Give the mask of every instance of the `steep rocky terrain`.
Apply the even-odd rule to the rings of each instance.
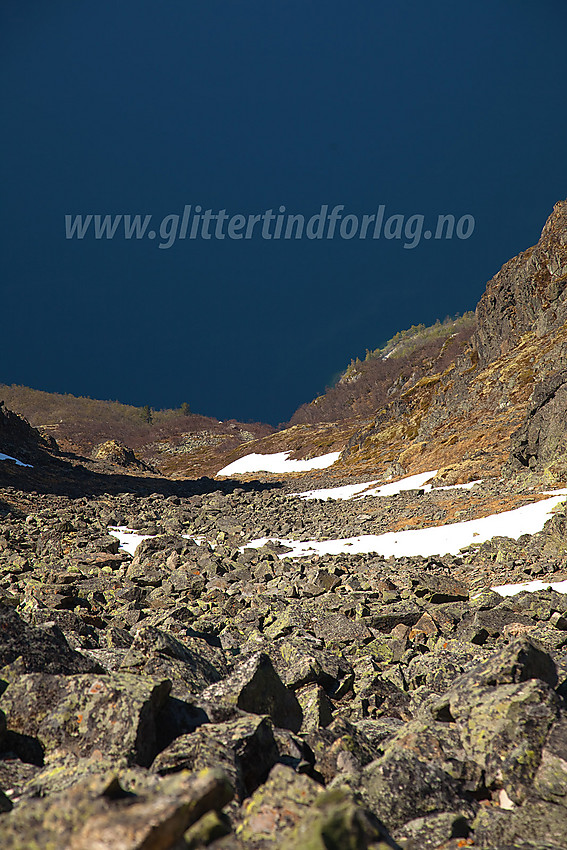
[[[401,474],[444,468],[446,480],[465,481],[499,475],[512,463],[512,472],[524,467],[544,473],[550,482],[566,480],[563,419],[567,349],[567,200],[556,204],[537,245],[506,263],[489,283],[477,307],[473,326],[468,315],[456,322],[408,332],[381,351],[377,349],[363,364],[353,362],[334,389],[297,411],[289,428],[221,456],[217,469],[245,454],[294,450],[294,457],[307,457],[342,450],[341,460],[326,475]],[[367,397],[380,402],[375,410],[368,410]],[[335,422],[328,419],[335,412]]]
[[[472,327],[467,316],[458,331],[447,324],[427,342],[423,327],[400,339],[398,371],[389,372],[396,345],[348,368],[338,421],[328,420],[338,396],[301,412],[288,429],[207,456],[197,474],[177,459],[168,479],[113,434],[88,460],[45,438],[14,413],[0,411],[0,498],[0,835],[5,850],[357,850],[455,850],[466,846],[492,850],[565,850],[567,846],[567,517],[561,485],[565,486],[567,203],[557,205],[537,246],[506,265],[487,287]],[[213,478],[213,473],[244,454],[292,451],[300,459],[340,450],[339,460],[323,470]],[[465,529],[496,513],[492,532],[462,546],[434,542],[411,556],[356,550],[361,539],[389,540],[446,529]],[[422,479],[365,494],[363,485],[427,471]],[[377,409],[366,408],[354,389],[370,386],[377,375]],[[359,484],[355,499],[305,491]],[[528,517],[541,506],[547,510],[535,532]],[[346,540],[336,555],[323,545]],[[517,594],[503,585],[528,582]]]

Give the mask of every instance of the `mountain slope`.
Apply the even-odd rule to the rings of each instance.
[[[227,452],[222,444],[190,445],[205,434],[177,432],[179,413],[165,412],[143,423],[139,411],[89,400],[40,398],[39,403],[64,404],[62,444],[72,435],[91,451],[94,435],[114,438],[93,460],[62,452],[23,419],[0,406],[0,458],[0,823],[3,850],[43,847],[256,850],[324,848],[457,850],[461,847],[566,850],[567,520],[564,489],[546,493],[550,479],[559,480],[565,451],[566,335],[561,274],[566,233],[559,214],[544,235],[551,242],[488,285],[498,302],[493,312],[477,311],[474,337],[467,317],[460,342],[447,325],[412,330],[346,373],[341,420],[302,422]],[[201,450],[201,467],[223,466],[232,455],[256,451],[319,455],[341,448],[341,459],[328,468],[261,481],[189,479]],[[182,482],[152,474],[115,440],[127,429],[145,452],[160,438]],[[537,257],[548,257],[547,273],[558,297],[544,302],[525,267]],[[386,397],[376,411],[368,401],[355,416],[353,405],[362,386]],[[193,424],[224,440],[232,425],[197,419]],[[374,479],[420,469],[428,471],[384,486]],[[438,486],[474,476],[488,479],[466,487]],[[356,485],[314,492],[309,488],[339,483]],[[246,436],[236,422],[236,442]]]
[[[470,313],[453,320],[447,319],[430,327],[416,326],[397,334],[384,347],[368,352],[364,361],[357,358],[351,362],[334,386],[308,404],[302,405],[291,418],[290,425],[337,421],[358,416],[368,416],[400,396],[405,390],[423,378],[444,370],[467,346],[475,329],[474,313]]]
[[[0,385],[0,397],[9,409],[21,414],[44,436],[54,438],[62,450],[91,457],[97,446],[109,440],[118,440],[134,450],[141,459],[158,469],[171,472],[181,460],[188,474],[199,476],[210,455],[222,450],[232,449],[248,441],[273,432],[273,427],[262,423],[240,423],[234,420],[220,422],[213,418],[187,412],[183,409],[155,411],[114,402],[41,391],[18,385]]]
[[[505,264],[488,284],[475,312],[474,324],[468,315],[459,321],[460,326],[440,325],[438,338],[432,342],[421,329],[401,337],[400,343],[413,339],[414,347],[407,353],[391,347],[374,353],[363,363],[353,362],[339,382],[323,396],[300,408],[292,418],[292,427],[223,456],[222,465],[248,452],[267,453],[289,449],[295,457],[306,457],[341,449],[341,458],[324,476],[404,474],[439,468],[441,477],[456,482],[529,468],[543,472],[553,481],[566,479],[564,397],[567,393],[564,371],[567,366],[567,200],[556,204],[537,244]]]

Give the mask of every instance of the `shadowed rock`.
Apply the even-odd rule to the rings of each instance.
[[[126,758],[129,762],[144,765],[150,764],[156,753],[156,727],[157,715],[167,699],[171,686],[169,680],[157,681],[122,673],[99,676],[86,675],[72,676],[59,676],[37,673],[19,675],[10,684],[0,700],[10,730],[37,738],[48,755],[56,750],[71,753],[78,757],[88,756],[99,750],[111,756]]]
[[[155,758],[151,770],[163,775],[184,770],[198,771],[208,767],[221,766],[230,779],[240,801],[254,792],[260,783],[265,780],[270,770],[280,757],[270,721],[266,717],[248,716],[225,723],[207,724],[190,734],[181,736]]]
[[[286,688],[277,674],[269,657],[263,653],[257,653],[236,668],[233,674],[224,680],[207,688],[202,694],[203,700],[209,703],[219,702],[255,714],[266,714],[271,718],[275,725],[296,732],[302,727],[302,711],[300,705],[292,691]]]
[[[69,674],[102,672],[102,668],[95,662],[70,648],[64,635],[60,629],[33,628],[21,618],[11,605],[0,601],[0,668],[19,659],[19,669],[23,672],[42,672],[54,674]]]

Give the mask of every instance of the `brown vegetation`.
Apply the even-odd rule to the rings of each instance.
[[[354,416],[372,416],[423,378],[443,371],[459,356],[468,345],[474,329],[474,313],[469,313],[457,319],[449,319],[429,327],[419,325],[397,334],[382,348],[367,352],[365,360],[354,359],[336,384],[311,403],[302,405],[290,420],[290,425],[339,421]]]
[[[104,401],[68,394],[50,393],[16,385],[0,385],[0,400],[4,400],[8,408],[22,415],[43,435],[55,438],[61,449],[90,456],[97,445],[111,439],[117,440],[135,451],[142,460],[159,467],[173,454],[180,453],[187,456],[206,442],[228,449],[233,448],[248,440],[264,436],[275,430],[271,426],[260,423],[244,424],[231,420],[220,423],[214,418],[184,412],[188,406],[175,410],[154,411],[147,406],[141,408],[112,401]]]

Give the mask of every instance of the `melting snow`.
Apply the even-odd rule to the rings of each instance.
[[[24,463],[16,458],[5,454],[0,452],[0,461],[10,460],[15,462],[18,466],[32,468],[34,467],[30,464]]]
[[[333,488],[321,489],[289,494],[306,500],[317,499],[347,500],[352,498],[361,499],[367,496],[389,496],[396,495],[402,492],[414,489],[422,489],[426,492],[441,490],[464,489],[470,489],[482,481],[474,481],[463,484],[451,485],[433,488],[432,484],[425,483],[437,474],[437,469],[407,477],[391,483],[374,487],[378,483],[376,480]]]
[[[263,538],[248,543],[249,548],[259,548],[269,541],[280,542],[292,550],[279,557],[301,557],[315,554],[374,553],[387,557],[402,557],[456,554],[464,547],[485,542],[498,535],[515,539],[525,534],[533,534],[541,530],[557,505],[565,499],[566,491],[556,491],[556,496],[509,511],[473,520],[422,529],[386,533],[379,535],[366,535],[344,539],[298,541],[274,538]]]
[[[121,549],[133,556],[138,546],[143,540],[155,537],[157,535],[145,535],[123,526],[117,527],[108,527],[109,534],[115,537],[119,540]],[[181,535],[186,539],[192,540],[201,545],[206,542],[206,538],[202,535],[193,536],[187,535]],[[210,546],[214,549],[215,543],[209,543]]]
[[[219,471],[216,476],[228,476],[236,474],[245,474],[259,472],[285,473],[300,472],[330,467],[339,458],[340,452],[334,452],[318,457],[301,460],[289,459],[290,451],[271,454],[259,454],[253,453],[233,462]]]
[[[396,495],[404,491],[415,489],[421,489],[426,482],[437,474],[437,470],[426,472],[407,477],[397,481],[380,486],[367,492],[365,495],[387,496]]]
[[[540,580],[534,580],[530,582],[518,584],[511,584],[494,587],[491,589],[503,596],[512,596],[524,591],[531,592],[535,592],[541,590],[545,590],[550,588],[560,593],[567,593],[567,580],[555,582],[544,582]]]
[[[299,497],[305,500],[320,499],[343,500],[347,500],[359,494],[371,486],[376,484],[378,480],[365,482],[332,488],[321,489],[289,494],[292,497]],[[361,495],[367,495],[365,492]]]
[[[133,556],[138,546],[143,540],[151,538],[154,535],[143,535],[124,526],[120,526],[118,527],[108,527],[109,534],[115,537],[119,540],[121,549]]]

